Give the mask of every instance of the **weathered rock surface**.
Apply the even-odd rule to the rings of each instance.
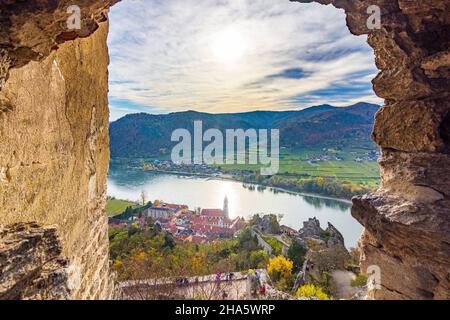
[[[325,231],[326,236],[327,240],[327,246],[340,245],[344,247],[345,247],[344,237],[343,236],[332,224],[328,222],[328,225],[326,230]]]
[[[362,271],[374,265],[381,269],[381,289],[369,293],[377,299],[448,299],[450,295],[450,253],[449,249],[450,221],[450,173],[449,169],[450,135],[450,2],[438,0],[423,1],[417,0],[368,0],[356,1],[334,0],[299,0],[299,2],[316,2],[328,4],[344,9],[347,15],[347,24],[351,32],[357,35],[368,34],[368,42],[374,49],[377,66],[381,71],[373,82],[375,92],[387,101],[376,116],[373,138],[382,148],[381,168],[382,186],[376,194],[355,198],[352,213],[366,228],[360,242],[362,257]],[[371,13],[367,9],[372,5],[377,5],[381,10],[381,28],[370,30],[366,23]]]
[[[325,230],[321,228],[318,218],[311,218],[303,223],[303,228],[300,229],[294,241],[297,241],[307,249],[305,260],[302,270],[298,273],[294,287],[294,293],[303,283],[320,282],[324,280],[324,272],[331,273],[337,270],[344,271],[350,262],[351,258],[349,253],[345,247],[344,239],[341,233],[329,222]]]
[[[373,292],[374,298],[417,299],[450,299],[450,280],[449,276],[450,254],[450,225],[448,217],[448,209],[450,201],[446,200],[430,203],[425,203],[414,201],[406,201],[403,197],[390,194],[383,194],[377,193],[354,200],[353,215],[367,228],[361,240],[363,254],[360,267],[365,270],[372,265],[380,266],[382,290]]]
[[[332,224],[328,222],[328,226],[325,230],[321,228],[319,220],[315,216],[314,218],[310,218],[306,221],[303,222],[303,226],[298,232],[296,236],[297,241],[302,244],[306,247],[308,246],[308,240],[312,240],[316,243],[322,244],[326,246],[332,246],[337,245],[341,246],[345,248],[344,239],[342,235]]]
[[[68,266],[68,260],[61,255],[62,249],[54,227],[42,227],[33,223],[23,223],[5,227],[0,227],[0,299],[67,299],[71,297],[70,280],[70,272]]]
[[[29,61],[42,61],[53,51],[58,49],[61,44],[68,41],[89,36],[98,29],[99,23],[107,21],[108,8],[121,0],[79,0],[75,1],[65,0],[22,1],[16,0],[2,0],[0,4],[0,67],[2,64],[2,56],[7,57],[9,61],[6,68],[0,68],[0,85],[2,78],[7,78],[9,69],[26,65]],[[81,18],[80,29],[68,29],[67,21],[73,13],[68,8],[75,4],[80,8]]]
[[[320,239],[324,231],[320,226],[320,222],[317,218],[313,217],[315,218],[309,218],[308,221],[304,221],[303,223],[303,227],[299,230],[298,235],[298,237],[302,239],[302,241],[307,241],[305,240],[309,238]]]
[[[53,51],[40,62],[32,61],[20,68],[11,69],[9,78],[0,94],[2,106],[0,113],[0,223],[4,225],[35,221],[42,225],[56,225],[61,241],[62,253],[81,274],[81,286],[73,290],[72,297],[78,299],[103,299],[111,296],[112,286],[109,276],[107,221],[104,211],[106,200],[106,181],[109,159],[109,140],[108,133],[109,119],[107,94],[108,86],[107,67],[109,62],[106,41],[108,26],[105,21],[90,37],[62,43],[57,51]]]
[[[421,101],[409,101],[393,102],[381,108],[376,115],[375,128],[372,136],[375,142],[385,149],[393,149],[408,152],[428,152],[432,153],[437,152],[448,153],[450,149],[449,141],[442,131],[445,120],[450,113],[450,101],[447,98],[443,99]]]
[[[382,173],[382,190],[391,194],[401,195],[407,199],[412,201],[423,202],[434,202],[450,198],[450,185],[448,178],[450,175],[450,155],[439,153],[427,153],[421,152],[415,153],[411,153],[392,150],[384,150],[380,162]]]
[[[280,232],[280,227],[279,223],[275,214],[268,214],[261,216],[257,214],[258,215],[254,215],[251,221],[251,224],[259,231],[266,234],[279,234]]]

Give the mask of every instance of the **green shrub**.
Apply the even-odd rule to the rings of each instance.
[[[266,241],[271,247],[273,251],[273,254],[277,256],[282,254],[283,244],[279,241],[273,238],[267,237],[263,237],[264,241]]]
[[[351,286],[354,287],[362,287],[366,285],[368,280],[366,276],[362,274],[359,274],[355,279],[351,280]]]
[[[251,251],[249,259],[251,269],[252,268],[258,269],[261,268],[265,268],[267,265],[269,260],[269,256],[267,252],[264,250],[258,250],[256,251]]]
[[[316,298],[319,300],[330,300],[330,298],[327,294],[323,292],[322,288],[318,287],[313,284],[306,284],[299,288],[297,292],[297,296],[300,298]]]
[[[299,242],[294,240],[290,246],[287,253],[288,258],[293,261],[294,265],[294,271],[296,272],[300,271],[303,265],[306,252],[306,250]]]

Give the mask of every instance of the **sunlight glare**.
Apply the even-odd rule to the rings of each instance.
[[[212,48],[213,54],[217,61],[226,65],[232,65],[239,61],[243,56],[247,48],[247,41],[243,35],[242,31],[235,27],[230,27],[232,28],[225,29],[221,31],[215,36],[213,41]]]

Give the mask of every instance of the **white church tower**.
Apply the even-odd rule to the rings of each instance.
[[[225,196],[224,201],[223,210],[225,217],[229,218],[229,211],[228,204],[228,200],[227,196]]]

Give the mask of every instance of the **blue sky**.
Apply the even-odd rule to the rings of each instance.
[[[342,106],[362,101],[382,103],[373,92],[370,80],[377,74],[372,49],[367,45],[365,36],[356,37],[350,34],[345,24],[344,12],[333,7],[314,4],[302,4],[285,0],[125,0],[114,6],[110,14],[110,33],[108,42],[111,58],[110,71],[110,99],[111,121],[126,114],[139,112],[162,113],[191,110],[215,113],[239,112],[254,110],[291,110],[325,103]]]

